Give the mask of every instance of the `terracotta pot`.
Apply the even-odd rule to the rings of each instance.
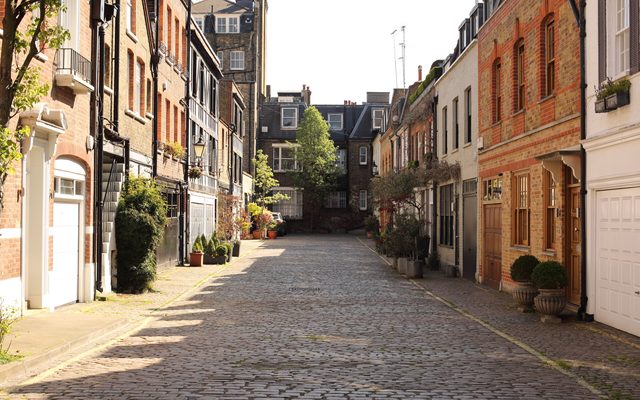
[[[253,238],[256,239],[261,239],[262,237],[262,232],[259,230],[254,230],[253,233]]]
[[[521,282],[516,282],[517,286],[515,286],[512,292],[512,295],[518,306],[518,310],[522,312],[533,312],[534,299],[538,294],[538,290],[534,287],[532,283],[528,281]]]
[[[367,238],[371,239],[372,237],[373,239],[373,232],[369,231],[366,232]]]
[[[535,309],[541,314],[543,314],[541,318],[542,322],[560,322],[558,315],[562,312],[566,305],[565,289],[539,289],[540,294],[534,298]]]
[[[268,238],[274,240],[272,239],[276,239],[278,235],[277,232],[278,231],[267,231]]]
[[[190,266],[196,267],[197,266],[202,266],[203,264],[204,253],[198,252],[200,253],[195,253],[191,252],[193,253],[189,253],[189,262]]]

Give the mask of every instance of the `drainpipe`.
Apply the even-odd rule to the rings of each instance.
[[[438,207],[437,190],[437,182],[433,181],[432,185],[433,187],[432,191],[433,195],[432,223],[431,242],[431,251],[436,254],[437,248],[436,242],[437,236],[437,211]],[[433,98],[431,113],[432,111],[432,123],[433,127],[432,136],[433,144],[432,155],[432,159],[436,158],[438,146],[437,123],[437,111],[438,97],[436,94]]]
[[[159,31],[159,1],[155,0],[154,3],[155,14],[154,21],[155,34],[154,41],[154,51],[151,57],[151,71],[153,86],[153,108],[152,151],[152,178],[157,178],[157,158],[158,142],[157,138],[159,126],[158,115],[158,72],[160,56],[159,51],[159,37],[161,33]]]
[[[581,222],[580,220],[581,240],[581,290],[580,305],[578,311],[578,319],[589,322],[593,321],[593,316],[586,313],[588,300],[587,293],[587,233],[586,210],[586,196],[587,192],[586,181],[586,153],[583,145],[581,143],[580,148],[580,163],[581,167],[580,186]],[[579,4],[576,4],[576,0],[569,0],[570,5],[579,27],[580,53],[580,102],[581,106],[580,113],[580,137],[581,141],[586,139],[586,50],[585,46],[586,30],[585,8],[586,4],[586,0],[577,0]]]
[[[191,49],[191,13],[192,1],[188,1],[187,10],[186,33],[187,31],[186,55],[185,66],[183,67],[186,72],[185,95],[185,122],[186,126],[185,139],[186,155],[187,153],[186,163],[184,166],[184,185],[183,183],[184,192],[182,198],[183,205],[182,210],[182,227],[181,231],[182,237],[180,243],[180,261],[183,265],[186,257],[189,240],[189,179],[190,157],[190,142],[191,134],[190,129],[191,125],[190,120],[191,81],[190,73],[191,71],[190,65]]]

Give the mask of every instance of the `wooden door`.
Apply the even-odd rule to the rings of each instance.
[[[476,254],[477,222],[477,198],[474,194],[473,196],[465,196],[463,200],[463,277],[475,281],[476,279]]]
[[[581,225],[582,211],[580,203],[580,190],[579,186],[573,186],[568,189],[568,200],[569,212],[567,212],[568,221],[565,225],[568,231],[565,236],[567,239],[567,246],[566,265],[569,281],[567,288],[567,296],[570,303],[578,305],[580,302],[581,278]]]
[[[483,278],[483,283],[493,288],[498,289],[501,281],[501,263],[502,239],[501,204],[490,204],[484,206],[484,247]]]

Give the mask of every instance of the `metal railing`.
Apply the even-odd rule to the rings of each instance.
[[[61,48],[57,50],[55,58],[56,73],[61,74],[71,74],[77,76],[86,82],[91,83],[91,62],[80,54],[75,50],[71,48]]]

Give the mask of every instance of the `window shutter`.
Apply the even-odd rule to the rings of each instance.
[[[630,0],[630,74],[636,74],[640,69],[640,40],[639,31],[640,15],[639,11],[640,0]]]
[[[607,38],[606,33],[606,0],[598,0],[598,80],[598,84],[606,80],[606,42]]]

